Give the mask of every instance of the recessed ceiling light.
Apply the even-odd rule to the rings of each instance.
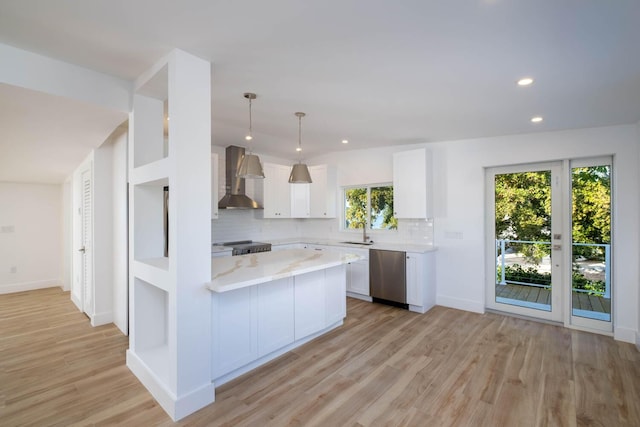
[[[347,139],[343,139],[341,142],[344,144],[348,144],[349,141]]]
[[[297,152],[301,152],[302,150],[302,148],[301,147],[297,147],[296,150]]]
[[[538,116],[531,118],[531,122],[534,123],[539,123],[543,121],[543,118],[541,116]]]
[[[534,81],[533,79],[529,77],[525,77],[518,80],[517,83],[520,86],[527,86],[531,85]]]

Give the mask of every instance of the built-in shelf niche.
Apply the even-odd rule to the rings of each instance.
[[[137,90],[134,96],[134,137],[133,164],[135,168],[166,158],[168,154],[168,135],[170,119],[168,103],[168,65],[165,65]]]
[[[134,346],[139,357],[166,383],[168,382],[169,363],[168,326],[168,317],[169,293],[137,277],[134,281],[134,297],[137,304],[134,313],[134,321],[137,329],[145,332],[135,334]]]
[[[165,222],[167,219],[165,216],[165,186],[166,180],[160,180],[152,183],[133,185],[135,207],[134,212],[134,225],[135,229],[134,238],[134,259],[137,261],[142,261],[150,259],[156,259],[165,257]],[[168,269],[168,261],[166,265]]]

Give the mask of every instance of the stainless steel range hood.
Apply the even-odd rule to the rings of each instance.
[[[218,208],[221,209],[263,209],[257,202],[245,195],[245,179],[236,177],[242,158],[245,153],[245,148],[234,146],[229,146],[226,148],[225,171],[226,180],[225,187],[225,196],[219,201]]]

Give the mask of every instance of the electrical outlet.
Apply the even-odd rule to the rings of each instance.
[[[13,273],[11,274],[17,273],[17,268],[16,266],[12,266],[10,269],[9,273]]]

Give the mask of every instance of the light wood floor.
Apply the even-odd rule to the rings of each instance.
[[[203,426],[362,426],[376,425],[455,426],[640,426],[640,354],[634,346],[601,336],[495,314],[481,315],[438,307],[423,316],[400,309],[349,299],[346,325],[278,359],[263,367],[217,389],[217,402],[181,421],[178,425]],[[50,289],[0,296],[0,426],[91,425],[115,425],[138,426],[172,425],[171,421],[123,364],[128,340],[113,326],[92,328],[60,289]]]

